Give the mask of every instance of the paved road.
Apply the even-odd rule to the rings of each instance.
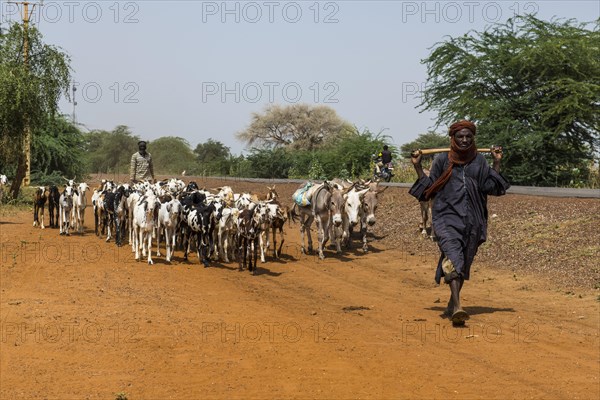
[[[600,198],[600,189],[584,189],[566,188],[544,187],[518,186],[512,186],[507,193],[514,194],[553,197],[566,197],[589,198]],[[296,179],[273,179],[251,178],[240,178],[224,177],[219,179],[238,181],[240,180],[258,182],[269,184],[284,183],[296,183],[300,184],[306,182],[306,180]],[[401,187],[409,188],[413,185],[409,183],[380,183],[384,186]]]

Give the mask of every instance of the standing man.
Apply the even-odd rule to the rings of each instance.
[[[493,167],[489,166],[483,155],[477,152],[474,137],[476,133],[475,123],[463,120],[455,123],[449,127],[451,146],[449,153],[442,153],[434,158],[429,178],[424,174],[421,162],[421,154],[413,155],[411,160],[419,178],[408,192],[422,202],[435,196],[432,211],[432,224],[436,233],[441,254],[438,263],[435,279],[439,285],[442,277],[450,287],[451,295],[446,312],[455,326],[463,325],[469,316],[461,307],[459,294],[465,280],[469,280],[471,266],[479,246],[486,241],[488,212],[487,207],[487,195],[501,196],[505,194],[510,185],[500,174],[500,161],[502,157],[502,147],[494,147],[492,151]]]
[[[139,141],[138,144],[139,151],[133,154],[131,159],[130,168],[130,179],[132,183],[134,183],[147,180],[153,183],[155,179],[153,168],[153,164],[151,154],[146,152],[146,148],[147,144],[146,141]]]

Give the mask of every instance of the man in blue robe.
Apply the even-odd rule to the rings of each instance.
[[[505,194],[510,185],[500,174],[501,147],[492,148],[493,166],[490,167],[484,157],[478,152],[475,144],[476,126],[472,122],[463,120],[451,125],[449,131],[451,145],[449,153],[441,153],[434,158],[429,177],[424,174],[421,162],[421,154],[415,154],[411,159],[419,178],[408,192],[420,201],[425,201],[434,198],[432,210],[432,224],[438,238],[438,243],[441,253],[436,272],[435,279],[439,285],[442,276],[451,289],[451,295],[446,312],[455,325],[462,325],[470,317],[461,307],[459,294],[465,280],[470,279],[470,269],[478,248],[487,238],[487,222],[488,218],[487,195],[501,196]]]

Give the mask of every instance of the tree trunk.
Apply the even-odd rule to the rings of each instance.
[[[22,151],[18,157],[18,161],[15,179],[14,179],[10,189],[11,194],[13,199],[17,199],[18,195],[23,179],[25,178],[27,166],[26,164],[25,155]]]

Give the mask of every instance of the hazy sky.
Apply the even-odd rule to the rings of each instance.
[[[448,36],[456,36],[504,21],[517,13],[536,12],[539,18],[565,17],[589,22],[600,17],[600,1],[219,1],[45,1],[42,9],[36,9],[33,19],[47,42],[61,47],[71,56],[77,90],[76,120],[90,129],[112,130],[116,125],[129,125],[135,134],[150,140],[163,136],[179,136],[187,139],[193,147],[211,138],[222,142],[237,154],[245,148],[234,136],[248,125],[252,112],[261,112],[268,104],[322,104],[334,108],[341,117],[359,127],[376,132],[383,130],[399,146],[432,128],[435,114],[418,112],[419,93],[426,79],[426,70],[420,61],[429,54],[431,46]],[[0,0],[2,27],[9,21],[20,21],[20,13],[16,5]],[[71,114],[73,105],[64,100],[60,105],[64,113]]]

